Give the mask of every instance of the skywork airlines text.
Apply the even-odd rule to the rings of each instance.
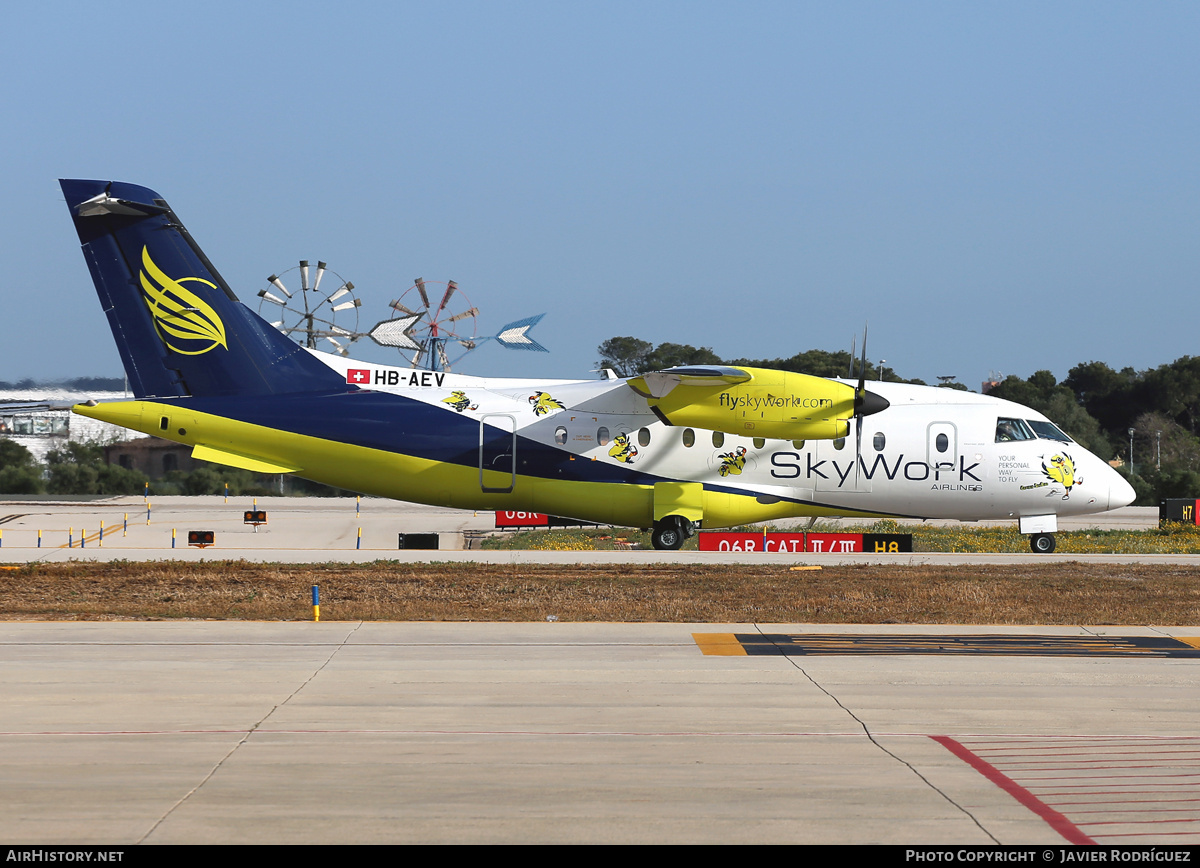
[[[873,463],[868,465],[865,459],[859,457],[859,468],[864,479],[871,480],[879,472],[889,480],[900,478],[913,482],[932,481],[937,490],[982,491],[982,479],[973,472],[979,467],[980,461],[966,466],[964,457],[960,456],[957,465],[952,461],[931,465],[924,461],[906,461],[902,452],[890,467],[884,455],[876,455]],[[776,452],[771,455],[771,476],[782,479],[794,479],[798,478],[831,480],[836,478],[838,489],[843,486],[854,470],[855,462],[851,459],[843,464],[834,459],[815,461],[812,454],[801,455],[794,452]]]

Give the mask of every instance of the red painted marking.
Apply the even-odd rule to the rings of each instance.
[[[539,526],[548,527],[549,523],[549,518],[547,514],[521,511],[506,511],[496,510],[495,515],[495,528]]]
[[[1021,804],[1039,816],[1068,841],[1073,844],[1092,844],[1096,843],[1062,814],[1048,806],[1033,794],[954,739],[943,736],[930,736],[937,742],[968,764],[990,781],[1012,796]]]

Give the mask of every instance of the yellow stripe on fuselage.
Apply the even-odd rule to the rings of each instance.
[[[563,480],[518,474],[511,493],[490,493],[481,490],[479,467],[438,461],[281,430],[155,401],[124,401],[72,408],[79,414],[198,448],[195,457],[204,459],[207,453],[223,464],[236,456],[244,466],[258,462],[279,472],[289,469],[306,478],[341,488],[394,499],[462,509],[518,509],[633,527],[651,527],[654,517],[653,485],[643,484]],[[788,517],[829,513],[817,507],[787,502],[759,504],[755,492],[704,491],[703,495],[704,527],[724,527]],[[509,474],[487,470],[482,479],[491,488],[507,488]]]

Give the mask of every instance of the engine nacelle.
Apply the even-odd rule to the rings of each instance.
[[[689,426],[743,436],[790,440],[833,439],[847,436],[854,409],[854,386],[824,378],[784,371],[739,367],[671,369],[628,380],[629,386],[646,398],[651,409],[666,423],[677,426]]]

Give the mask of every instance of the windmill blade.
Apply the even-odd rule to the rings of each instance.
[[[472,307],[472,308],[452,316],[448,319],[448,322],[456,322],[463,319],[474,316],[477,316],[479,312],[477,307]]]
[[[266,290],[261,290],[257,293],[259,297],[265,300],[282,306],[286,306],[286,301],[278,297]]]
[[[437,313],[440,313],[445,307],[457,288],[457,284],[453,281],[449,281],[447,289],[440,302]]]
[[[315,276],[315,280],[313,286],[313,291],[316,292],[319,290],[319,285],[327,267],[327,263],[319,260]]]
[[[301,291],[306,293],[309,291],[308,282],[308,274],[309,264],[307,260],[300,260],[299,264],[301,281]]]
[[[425,287],[425,282],[423,278],[417,278],[415,281],[415,285],[422,299],[425,309],[428,309],[430,305],[429,299]]]
[[[273,274],[268,277],[268,281],[278,289],[286,297],[290,299],[292,296],[291,292],[284,286],[280,278],[277,275]]]
[[[398,300],[395,300],[390,303],[390,307],[407,315],[415,317],[419,315],[418,314],[404,305]]]

